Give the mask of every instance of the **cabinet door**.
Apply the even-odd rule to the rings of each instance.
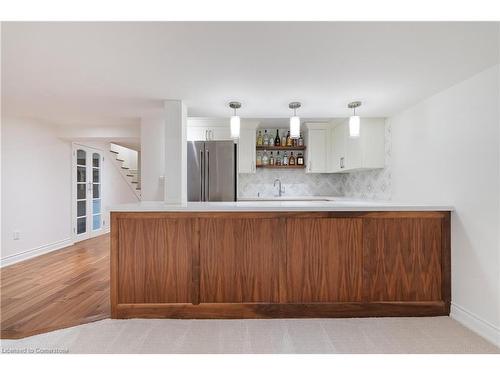
[[[441,292],[441,277],[442,257],[441,253],[442,239],[442,218],[400,218],[396,219],[386,218],[365,219],[363,231],[365,239],[364,249],[365,259],[365,271],[364,290],[366,299],[370,301],[438,301],[442,299]]]
[[[361,135],[360,137],[350,137],[349,134],[348,126],[346,126],[345,137],[346,141],[345,160],[343,169],[349,170],[353,170],[363,168],[363,145],[367,142],[361,142],[363,141],[362,137],[364,136],[367,137],[368,135]]]
[[[226,126],[221,126],[208,128],[209,133],[209,140],[215,140],[213,141],[220,140],[232,140],[230,131],[230,127],[229,124]]]
[[[256,151],[256,138],[255,129],[251,129],[241,128],[240,134],[240,138],[238,141],[238,173],[255,173],[256,169],[255,165]]]
[[[238,219],[213,218],[200,220],[200,303],[279,302],[279,285],[280,265],[284,266],[284,236],[285,228],[283,219],[261,218]]]
[[[286,268],[286,295],[285,300],[290,303],[348,302],[362,301],[362,269],[363,265],[362,252],[362,219],[344,218],[288,218],[286,227],[287,245]]]
[[[346,148],[347,128],[345,124],[341,124],[333,129],[332,134],[332,172],[341,172],[345,169],[346,163]]]
[[[328,129],[309,129],[307,133],[308,137],[307,142],[307,153],[308,157],[306,169],[306,173],[324,173],[328,172],[327,167],[327,159],[328,151],[327,147],[328,143]]]
[[[208,140],[208,129],[203,127],[191,127],[187,126],[186,133],[187,141],[204,141]]]
[[[191,289],[192,283],[192,266],[193,250],[197,249],[198,243],[195,234],[194,219],[152,219],[148,218],[140,219],[119,219],[118,224],[119,241],[118,266],[118,303],[192,303]]]

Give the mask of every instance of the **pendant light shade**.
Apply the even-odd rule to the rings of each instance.
[[[236,139],[238,139],[240,136],[240,117],[235,115],[236,116],[232,116],[230,120],[230,126],[231,138]]]
[[[300,118],[297,116],[292,116],[290,119],[290,136],[292,139],[301,137],[300,136]]]
[[[353,114],[349,119],[349,136],[352,137],[359,137],[360,135],[360,117],[356,115],[356,108],[360,106],[361,106],[361,102],[357,101],[356,102],[352,102],[348,104],[348,108],[353,109]]]
[[[294,110],[294,114],[290,119],[290,138],[295,139],[299,138],[300,136],[300,119],[296,114],[296,109],[301,107],[301,103],[299,102],[292,102],[289,104],[289,108]]]
[[[230,102],[229,105],[230,108],[234,109],[234,114],[230,119],[230,128],[231,138],[235,139],[239,139],[240,135],[240,117],[236,115],[236,109],[238,109],[241,107],[241,103],[237,102]]]

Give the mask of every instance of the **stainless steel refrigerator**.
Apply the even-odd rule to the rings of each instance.
[[[236,201],[236,146],[233,141],[189,141],[187,145],[187,179],[188,201]]]

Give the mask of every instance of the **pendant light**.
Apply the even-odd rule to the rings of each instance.
[[[301,103],[299,102],[293,102],[289,103],[289,108],[294,110],[294,114],[290,119],[290,138],[295,139],[296,139],[300,137],[300,119],[296,114],[296,109],[301,107]]]
[[[352,137],[359,137],[360,135],[360,117],[356,115],[356,108],[362,105],[360,104],[363,104],[359,101],[355,101],[348,104],[348,108],[353,109],[353,114],[349,119],[349,136]]]
[[[242,108],[241,107],[241,103],[239,102],[234,101],[229,103],[229,107],[233,109],[234,109],[234,114],[235,115],[231,116],[230,123],[230,128],[231,138],[236,139],[240,138],[240,117],[236,115],[236,109]]]

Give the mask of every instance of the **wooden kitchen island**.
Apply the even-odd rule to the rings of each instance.
[[[189,204],[180,208],[142,204],[112,210],[111,237],[111,313],[113,318],[282,318],[412,316],[448,315],[450,307],[450,209],[446,208],[391,206],[349,207],[336,205],[332,202],[303,205],[250,205],[233,202],[226,205],[205,203]]]

